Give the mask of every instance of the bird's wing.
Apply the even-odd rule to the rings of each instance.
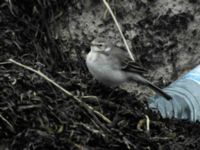
[[[121,70],[127,71],[128,72],[132,72],[140,74],[147,73],[147,70],[142,67],[131,59],[129,55],[128,56],[127,52],[117,47],[115,47],[112,52],[112,55],[116,57],[118,57],[118,59],[120,62],[121,67],[120,65]]]
[[[121,59],[121,69],[128,72],[132,72],[141,74],[146,73],[147,73],[147,70],[143,68],[138,64],[132,60],[128,57],[123,57],[125,58]]]

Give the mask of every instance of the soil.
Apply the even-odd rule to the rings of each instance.
[[[134,83],[125,85],[116,89],[106,87],[94,79],[88,71],[85,62],[85,58],[90,49],[90,42],[97,37],[104,37],[116,45],[123,48],[124,46],[115,24],[106,8],[101,0],[48,0],[38,1],[30,0],[9,0],[0,1],[0,127],[0,149],[33,149],[56,149],[113,150],[121,149],[158,150],[200,149],[200,126],[199,122],[193,123],[185,120],[165,119],[158,113],[153,112],[147,108],[147,99],[154,94],[149,88]],[[163,89],[184,73],[190,70],[200,63],[200,2],[196,0],[114,0],[110,0],[109,3],[120,24],[129,45],[138,62],[150,71],[145,77]],[[10,58],[42,72],[82,101],[78,102],[73,96],[69,96],[40,76],[19,66],[8,62]],[[90,106],[108,118],[111,122],[104,119],[84,105]],[[150,130],[146,129],[146,116],[150,118]]]

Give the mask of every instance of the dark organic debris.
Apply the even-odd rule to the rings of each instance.
[[[98,150],[135,149],[200,149],[199,143],[200,125],[181,121],[161,119],[159,114],[154,113],[147,109],[145,101],[136,99],[136,96],[120,89],[110,89],[94,81],[88,72],[85,65],[83,53],[89,49],[87,34],[84,42],[78,39],[73,39],[68,30],[70,39],[64,40],[57,31],[60,22],[68,26],[70,20],[70,16],[76,21],[71,13],[80,14],[84,8],[95,7],[94,3],[84,4],[84,1],[80,0],[5,0],[0,2],[0,107],[0,149],[29,149],[33,150],[40,149],[57,149],[61,150],[72,149]],[[135,37],[132,42],[136,49],[140,50],[141,60],[144,66],[148,66],[150,61],[154,60],[158,62],[162,63],[162,58],[155,58],[158,54],[165,53],[169,53],[171,49],[177,46],[177,40],[175,34],[186,29],[188,24],[192,19],[192,15],[188,13],[182,13],[175,15],[167,14],[160,16],[150,16],[138,22],[136,28],[140,34]],[[94,121],[92,117],[84,111],[69,97],[47,82],[37,75],[29,71],[9,63],[6,63],[8,58],[13,58],[42,72],[75,95],[110,119],[113,123],[107,124],[96,115],[98,122]],[[150,121],[150,132],[146,132],[145,125],[142,125],[141,130],[136,129],[140,120],[145,119],[145,115],[149,115]],[[136,1],[139,8],[148,7],[147,1]],[[101,1],[97,1],[99,5]]]
[[[193,21],[193,17],[194,16],[189,13],[182,13],[174,15],[173,16],[169,9],[169,11],[167,14],[159,16],[151,15],[153,14],[149,13],[148,17],[138,22],[137,27],[140,31],[140,34],[133,39],[132,44],[135,49],[140,52],[140,59],[144,64],[150,64],[154,65],[159,64],[159,65],[163,63],[164,56],[163,53],[168,53],[172,52],[170,50],[177,46],[178,43],[177,38],[177,33],[178,33],[187,29],[189,22]]]

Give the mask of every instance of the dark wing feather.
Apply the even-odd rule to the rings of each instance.
[[[141,74],[146,73],[147,73],[147,70],[143,68],[138,64],[133,61],[128,57],[123,57],[125,58],[121,59],[122,70],[129,72],[133,72]]]
[[[131,59],[127,52],[117,47],[113,48],[111,53],[112,53],[113,56],[118,57],[118,58],[120,61],[121,69],[128,72],[132,72],[140,74],[147,73],[147,70],[142,67]]]

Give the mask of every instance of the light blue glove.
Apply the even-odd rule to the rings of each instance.
[[[193,122],[197,121],[200,121],[200,65],[195,68],[181,77],[176,81],[163,90],[174,98],[170,101],[166,101],[163,97],[159,96],[155,96],[150,98],[148,101],[149,108],[160,112],[163,118],[167,118],[186,119]]]

